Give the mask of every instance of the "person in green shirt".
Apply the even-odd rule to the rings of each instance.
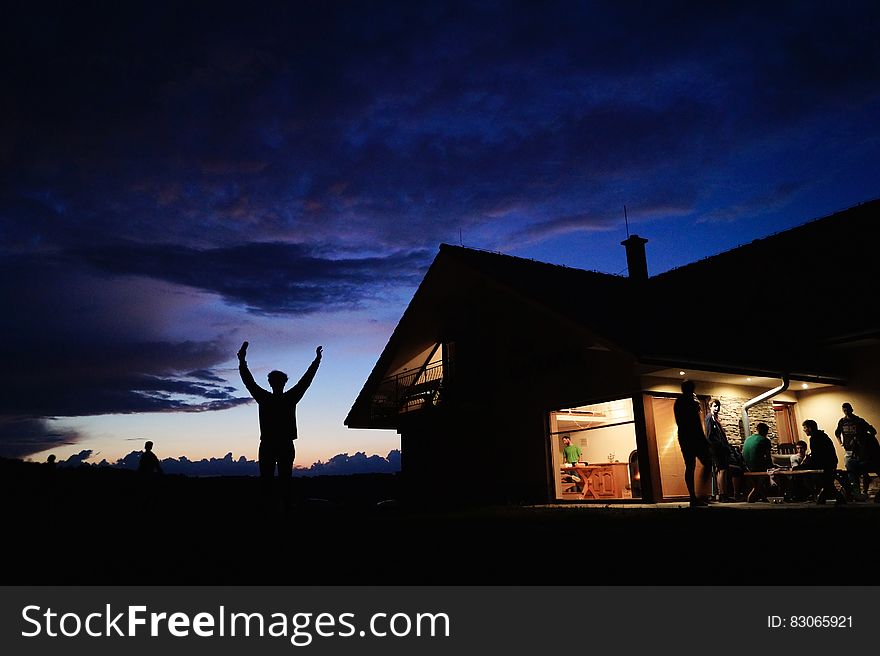
[[[756,427],[756,433],[749,436],[743,444],[742,453],[747,469],[751,472],[765,472],[773,468],[771,453],[771,443],[767,436],[769,432],[769,426],[761,421]],[[756,477],[753,487],[746,500],[751,503],[765,497],[764,487],[765,483],[764,477]]]
[[[743,444],[742,451],[744,460],[749,471],[754,472],[763,472],[774,467],[771,456],[771,443],[767,436],[769,433],[769,426],[765,423],[761,422],[756,425],[756,433],[749,436]]]
[[[578,446],[572,444],[569,436],[565,436],[562,438],[564,462],[568,464],[577,464],[580,460],[582,452]]]
[[[579,463],[582,454],[580,447],[572,444],[569,436],[562,436],[563,454],[563,467],[568,468]],[[578,485],[582,482],[580,477],[571,469],[565,469],[563,473],[563,483],[569,486],[563,491],[577,491]]]

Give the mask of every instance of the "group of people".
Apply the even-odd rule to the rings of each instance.
[[[692,381],[687,380],[682,383],[682,395],[675,401],[674,410],[680,448],[685,462],[685,479],[691,506],[703,506],[708,502],[697,495],[695,476],[697,459],[703,464],[703,475],[707,483],[714,470],[715,499],[722,502],[742,499],[742,481],[744,472],[771,472],[769,483],[773,483],[772,472],[777,468],[772,459],[768,424],[761,422],[756,425],[755,432],[744,440],[741,450],[730,443],[719,417],[720,400],[712,399],[705,422],[701,418],[701,407]],[[843,403],[843,414],[834,433],[845,452],[845,473],[838,473],[838,456],[831,438],[810,418],[801,425],[809,443],[802,440],[797,443],[797,452],[791,456],[791,469],[818,471],[816,489],[811,491],[806,484],[797,482],[790,492],[798,498],[805,498],[813,491],[816,503],[823,504],[831,497],[839,504],[867,495],[870,483],[870,472],[880,474],[880,448],[874,427],[861,417],[855,416],[851,403]],[[750,503],[764,498],[764,477],[755,477],[756,481],[746,498]],[[843,491],[838,490],[835,481],[839,482]],[[880,502],[880,491],[875,500]]]

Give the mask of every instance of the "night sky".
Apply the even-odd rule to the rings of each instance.
[[[325,362],[299,409],[298,465],[346,453],[386,454],[400,446],[395,432],[349,431],[341,423],[442,241],[612,273],[625,273],[623,206],[627,207],[630,231],[648,238],[649,271],[654,274],[880,196],[880,3],[553,2],[154,2],[12,2],[0,25],[2,92],[0,99],[0,340],[4,375],[0,379],[0,455],[41,459],[90,451],[88,459],[116,461],[152,438],[160,457],[256,456],[257,412],[238,379],[235,352],[245,338],[251,343],[249,363],[259,383],[271,368],[284,369],[295,382],[322,343]]]

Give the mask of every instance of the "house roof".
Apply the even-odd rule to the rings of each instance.
[[[587,328],[606,342],[627,351],[633,349],[629,318],[634,310],[630,301],[631,281],[626,277],[573,268],[486,251],[442,244],[439,254],[448,256],[480,272],[495,282],[553,312]]]
[[[880,316],[876,303],[864,297],[870,281],[876,277],[874,236],[880,223],[880,201],[871,201],[655,276],[649,282],[653,306],[658,312],[669,298],[683,315],[688,307],[691,327],[684,336],[667,324],[657,323],[655,332],[642,343],[643,354],[669,352],[710,360],[713,352],[725,354],[723,360],[792,371],[799,370],[832,373],[838,369],[835,355],[825,347],[855,337],[880,333]]]
[[[721,371],[781,373],[831,380],[842,375],[833,346],[857,338],[877,339],[880,334],[879,305],[862,294],[876,277],[873,236],[880,221],[880,200],[863,204],[649,278],[641,282],[625,277],[577,269],[495,253],[444,244],[364,387],[346,423],[372,387],[384,376],[392,355],[426,288],[443,287],[450,271],[460,267],[474,270],[530,301],[585,328],[612,345],[646,363],[700,366]]]

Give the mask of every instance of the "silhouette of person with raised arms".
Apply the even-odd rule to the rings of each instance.
[[[700,405],[695,393],[695,386],[692,380],[684,380],[681,385],[682,394],[676,400],[674,404],[674,414],[678,430],[678,440],[685,463],[685,471],[684,476],[689,495],[691,507],[708,505],[706,501],[696,496],[695,479],[696,460],[699,459],[703,466],[701,478],[705,484],[711,476],[711,459],[708,440],[706,439],[700,414]]]
[[[238,352],[240,375],[246,388],[258,404],[260,432],[259,462],[260,476],[264,483],[264,489],[268,489],[274,477],[274,472],[277,465],[279,479],[286,488],[291,478],[295,451],[293,440],[297,439],[297,431],[295,411],[297,405],[314,379],[322,358],[322,346],[316,347],[316,357],[298,382],[285,393],[284,388],[288,380],[286,373],[275,370],[269,373],[267,378],[272,391],[270,392],[257,385],[246,363],[248,343],[246,340]]]
[[[139,460],[138,469],[138,473],[145,476],[150,476],[154,474],[162,474],[163,472],[158,457],[152,452],[153,444],[152,440],[145,443],[144,451]]]

